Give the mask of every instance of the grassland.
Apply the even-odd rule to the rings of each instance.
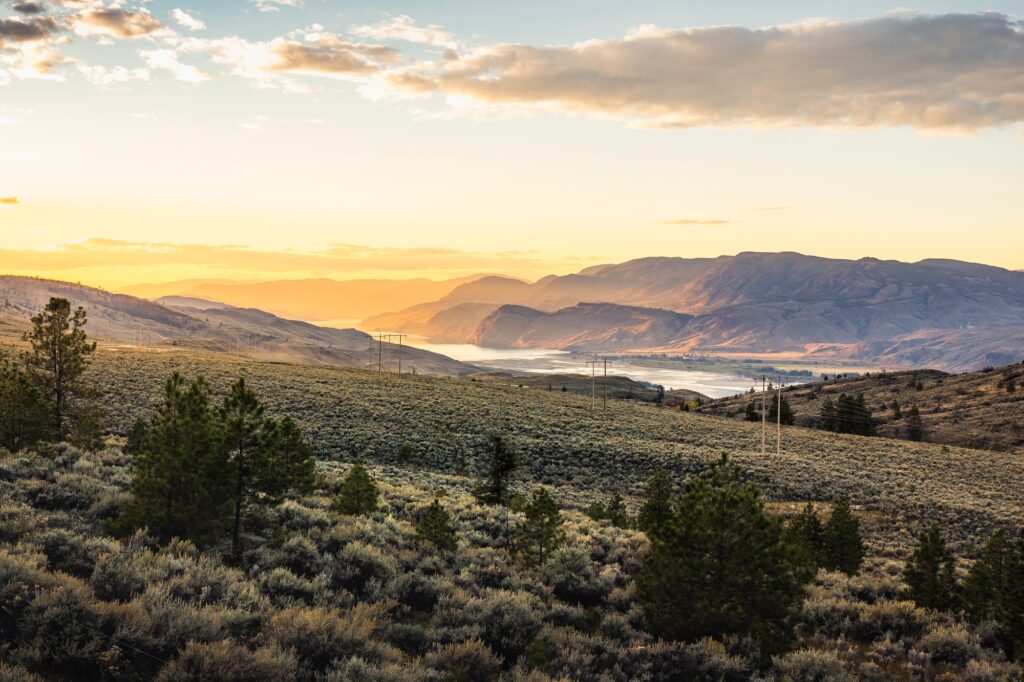
[[[782,455],[774,455],[774,439],[769,436],[769,456],[761,457],[761,426],[625,401],[610,401],[607,410],[594,409],[589,397],[452,378],[384,374],[340,368],[270,364],[184,350],[154,352],[100,348],[91,372],[101,388],[111,430],[124,433],[135,419],[148,413],[156,404],[164,379],[176,370],[188,376],[205,375],[219,391],[240,375],[245,375],[274,412],[293,415],[309,435],[317,453],[323,460],[347,462],[360,458],[380,464],[395,464],[400,446],[409,444],[422,471],[473,476],[479,469],[478,457],[490,432],[506,433],[524,457],[523,487],[539,483],[555,488],[564,502],[582,508],[595,499],[617,491],[632,500],[659,466],[679,481],[725,451],[741,465],[772,501],[831,500],[843,495],[872,516],[872,534],[881,552],[902,557],[913,535],[934,520],[948,529],[958,548],[967,549],[993,529],[1017,524],[1024,511],[1024,472],[1018,455],[877,438],[837,435],[801,428],[783,428]]]
[[[101,347],[90,370],[113,432],[121,433],[156,405],[163,380],[172,372],[206,376],[218,393],[243,374],[275,414],[290,414],[300,422],[321,459],[322,481],[312,494],[289,499],[254,518],[242,561],[225,562],[226,546],[202,552],[180,541],[161,548],[143,534],[116,540],[101,530],[126,498],[131,462],[116,444],[94,454],[59,444],[34,453],[0,455],[0,680],[45,679],[262,679],[390,682],[495,679],[536,682],[571,680],[820,680],[959,679],[985,681],[1019,677],[1021,670],[988,645],[987,632],[901,600],[900,570],[917,530],[939,521],[964,555],[996,528],[1020,523],[1024,477],[1016,455],[785,428],[782,455],[761,456],[759,426],[629,401],[609,401],[608,411],[596,410],[587,396],[487,382],[268,363],[194,351]],[[679,480],[728,452],[764,490],[772,512],[788,515],[809,499],[827,516],[831,499],[851,497],[869,544],[869,557],[860,576],[818,572],[799,614],[794,650],[764,664],[743,640],[665,644],[647,634],[634,582],[649,544],[643,533],[591,520],[580,510],[619,491],[634,509],[641,486],[658,466]],[[472,496],[488,434],[506,433],[524,458],[515,486],[522,491],[542,482],[564,507],[565,543],[548,564],[533,569],[510,558],[501,530],[520,516],[477,504]],[[368,517],[341,517],[328,509],[339,480],[355,459],[364,459],[381,485],[382,509]],[[457,552],[441,554],[418,539],[413,524],[438,490],[453,516],[459,539]],[[399,450],[408,443],[415,452],[411,463],[399,463]]]

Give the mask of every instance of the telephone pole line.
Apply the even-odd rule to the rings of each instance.
[[[762,375],[762,408],[761,412],[762,416],[761,453],[764,457],[766,453],[766,379],[765,375]]]
[[[608,359],[603,357],[604,372],[603,387],[603,410],[607,412],[607,381]]]
[[[591,366],[592,372],[592,397],[591,408],[593,409],[596,404],[596,366],[599,361],[595,358],[586,362]]]
[[[778,378],[778,383],[777,394],[778,398],[777,407],[777,456],[781,454],[781,419],[782,395],[781,397],[782,383],[781,378]]]

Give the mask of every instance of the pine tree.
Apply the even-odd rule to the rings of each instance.
[[[44,397],[28,373],[16,365],[3,360],[0,364],[0,446],[13,453],[30,448],[50,434],[50,416]]]
[[[80,379],[88,364],[88,356],[95,351],[96,344],[89,342],[84,329],[87,319],[85,310],[80,307],[72,311],[70,302],[66,299],[53,297],[39,314],[31,318],[32,329],[23,336],[30,345],[30,349],[25,355],[25,363],[33,372],[48,402],[52,430],[55,437],[62,440],[68,435],[69,408],[74,401],[84,396],[87,390]]]
[[[435,497],[430,506],[422,512],[416,526],[418,536],[431,543],[439,549],[445,551],[453,551],[457,545],[456,533],[452,523],[451,516],[441,504],[439,498]]]
[[[957,588],[953,556],[947,548],[939,526],[933,523],[924,534],[904,570],[904,579],[908,586],[908,596],[921,607],[937,610],[953,610],[957,605]]]
[[[509,497],[509,486],[513,475],[520,463],[516,452],[509,445],[505,438],[499,435],[491,435],[489,441],[487,471],[486,479],[483,485],[477,490],[477,497],[482,503],[494,505],[498,504],[507,505]]]
[[[795,422],[795,416],[787,399],[784,395],[780,397],[770,401],[766,418],[769,423],[774,424],[778,422],[781,411],[781,424],[786,425],[793,425]]]
[[[970,622],[993,621],[996,626],[996,636],[1007,655],[1011,660],[1024,658],[1024,580],[1024,538],[1013,542],[1003,531],[997,531],[989,540],[981,555],[971,568],[964,582],[962,593],[963,609]]]
[[[859,522],[852,514],[847,499],[838,499],[835,504],[831,515],[824,528],[822,536],[823,546],[820,565],[829,570],[838,570],[852,576],[858,572],[863,560],[865,551],[859,530]]]
[[[837,431],[837,411],[834,402],[830,399],[826,399],[819,412],[820,428],[827,431]]]
[[[625,528],[629,526],[629,518],[622,496],[616,492],[606,507],[606,517],[613,526],[619,528]]]
[[[744,420],[748,422],[757,422],[761,421],[760,411],[758,410],[754,400],[750,400],[745,409]]]
[[[925,431],[918,406],[914,404],[909,411],[907,425],[907,435],[909,440],[917,442],[924,440]]]
[[[792,638],[793,625],[802,599],[806,573],[793,564],[789,545],[784,540],[781,522],[767,514],[757,486],[742,482],[739,469],[724,457],[699,476],[688,480],[669,523],[652,539],[652,549],[636,584],[652,633],[663,638],[691,642],[703,637],[752,636],[767,653],[782,650]]]
[[[644,499],[639,510],[637,518],[637,527],[642,530],[650,537],[657,535],[665,526],[672,516],[672,488],[671,483],[665,471],[659,468],[648,482],[644,494]]]
[[[227,527],[230,516],[230,505],[223,475],[226,462],[209,397],[209,387],[200,377],[187,386],[183,378],[177,372],[166,382],[163,402],[138,438],[134,461],[131,497],[114,527],[115,531],[125,534],[142,527],[164,542],[176,537],[193,540],[199,547],[216,542]]]
[[[822,562],[824,551],[824,529],[818,516],[812,504],[808,502],[804,509],[786,525],[785,534],[788,542],[793,548],[794,556],[799,564],[815,572]]]
[[[902,411],[900,403],[898,401],[894,400],[891,405],[892,413],[892,418],[894,421],[898,421],[902,419]]]
[[[241,377],[231,388],[219,412],[219,425],[226,454],[226,477],[229,483],[229,495],[234,511],[232,530],[232,547],[236,557],[241,551],[241,530],[246,510],[254,506],[265,506],[277,503],[288,490],[308,490],[313,485],[315,461],[311,451],[298,428],[289,417],[280,423],[264,417],[264,408],[255,394]]]
[[[340,485],[338,495],[331,507],[336,511],[348,515],[366,515],[377,511],[379,493],[375,482],[361,462],[355,462]]]
[[[553,551],[563,540],[564,534],[561,528],[561,514],[559,506],[544,487],[538,487],[533,492],[531,498],[523,510],[526,519],[519,527],[517,533],[517,546],[526,563],[532,565],[542,565]]]

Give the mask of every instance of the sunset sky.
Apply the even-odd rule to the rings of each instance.
[[[885,2],[737,1],[542,1],[184,0],[117,3],[88,0],[0,0],[0,272],[42,275],[108,287],[189,278],[274,279],[309,277],[447,277],[487,271],[527,277],[574,271],[591,264],[652,255],[698,256],[788,250],[833,257],[958,258],[1024,270],[1024,9],[1019,1],[918,2],[908,8]]]

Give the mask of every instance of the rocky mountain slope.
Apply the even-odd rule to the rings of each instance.
[[[92,337],[130,344],[163,347],[194,347],[246,355],[267,360],[366,368],[381,363],[386,370],[397,371],[400,356],[404,372],[458,375],[474,372],[479,369],[436,353],[384,343],[381,347],[371,335],[351,329],[335,329],[287,319],[253,308],[238,308],[194,298],[172,298],[159,303],[71,283],[33,278],[2,276],[0,280],[0,334],[17,335],[27,327],[29,318],[40,310],[52,296],[67,298],[75,306],[83,306],[88,314],[88,331]]]
[[[683,351],[780,352],[817,355],[819,359],[881,362],[896,367],[936,366],[947,369],[976,369],[992,362],[1012,362],[1024,357],[1024,274],[990,266],[936,259],[910,263],[864,258],[856,261],[820,258],[793,253],[745,253],[711,259],[649,258],[588,268],[572,275],[546,277],[532,284],[492,277],[465,283],[440,300],[363,322],[366,328],[402,329],[449,342],[481,342],[494,345],[548,347],[622,351],[655,347]],[[612,317],[626,315],[635,319],[622,334],[605,307],[591,305],[579,310],[578,303],[607,303],[634,308],[630,313],[617,309]],[[663,322],[671,312],[693,317],[666,338]]]

